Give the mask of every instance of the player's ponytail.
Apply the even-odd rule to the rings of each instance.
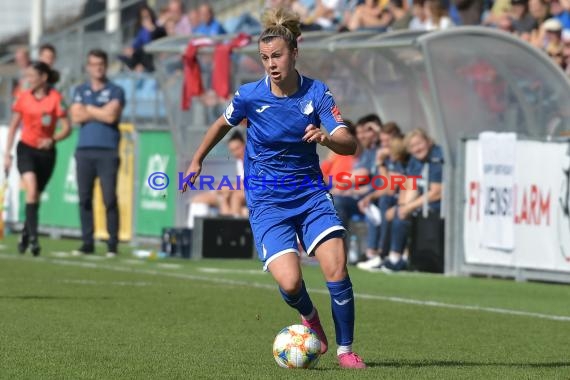
[[[284,8],[270,9],[262,16],[262,22],[264,29],[259,38],[260,43],[261,42],[267,43],[276,38],[283,38],[291,50],[292,49],[297,48],[297,39],[301,34],[300,23],[300,19],[298,15]]]

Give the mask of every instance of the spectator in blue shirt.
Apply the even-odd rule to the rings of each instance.
[[[386,212],[386,218],[392,222],[390,252],[388,257],[383,264],[384,269],[388,271],[398,271],[407,268],[407,261],[403,256],[406,245],[411,224],[410,217],[423,213],[427,217],[424,213],[440,212],[443,176],[443,155],[441,147],[435,144],[426,132],[421,129],[415,129],[407,134],[405,138],[405,144],[411,156],[406,169],[407,180],[405,186],[405,190],[401,191],[398,200],[398,206]],[[414,181],[411,176],[421,176],[421,178]]]
[[[154,40],[166,36],[166,32],[164,28],[157,25],[157,21],[155,13],[148,5],[143,4],[139,9],[137,24],[138,32],[130,47],[126,48],[123,53],[119,58],[130,70],[153,72],[154,70],[152,55],[144,52],[144,46]]]
[[[80,125],[78,143],[75,155],[76,163],[82,236],[83,243],[79,251],[74,251],[74,255],[89,254],[94,253],[93,190],[95,179],[99,177],[101,185],[106,212],[106,222],[109,235],[107,257],[114,257],[117,253],[119,222],[116,188],[119,165],[119,154],[118,149],[120,138],[119,124],[122,111],[125,105],[124,90],[107,79],[108,56],[104,51],[96,49],[89,51],[87,59],[87,70],[90,80],[76,88],[70,110],[73,123]]]
[[[193,31],[194,33],[199,35],[214,36],[219,35],[226,34],[226,32],[222,25],[215,19],[213,10],[209,4],[202,4],[198,9],[199,16],[200,20],[200,24]]]
[[[379,209],[381,222],[379,228],[367,221],[368,226],[368,244],[366,253],[367,261],[358,263],[358,268],[373,271],[380,268],[382,263],[382,258],[388,255],[389,249],[389,244],[390,224],[386,219],[386,212],[397,204],[400,188],[393,185],[397,176],[405,175],[405,169],[408,159],[401,130],[395,122],[389,122],[384,124],[380,136],[381,146],[378,152],[376,164],[378,166],[377,173],[387,178],[388,183],[378,183],[375,190],[360,200],[358,205],[361,212],[365,213],[366,208],[371,204],[375,204]],[[378,186],[386,186],[381,188]]]

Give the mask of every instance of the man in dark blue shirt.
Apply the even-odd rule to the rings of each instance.
[[[81,254],[89,254],[94,253],[93,189],[96,177],[100,180],[106,212],[106,222],[109,235],[107,256],[114,257],[117,253],[119,221],[116,187],[119,164],[119,154],[118,149],[120,137],[119,125],[121,114],[125,104],[125,98],[123,89],[108,80],[106,74],[108,63],[108,58],[106,52],[96,49],[89,52],[87,58],[87,70],[90,80],[76,88],[70,110],[73,123],[81,125],[76,153],[75,152],[83,245],[76,253]]]

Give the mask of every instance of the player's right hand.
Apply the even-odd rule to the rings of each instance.
[[[192,173],[194,173],[194,174],[189,180],[189,182],[193,185],[200,174],[201,172],[202,165],[199,163],[192,161],[185,173],[184,178],[185,178]],[[187,191],[189,186],[187,182],[183,184],[183,186],[181,192],[184,193]]]
[[[12,165],[12,156],[10,155],[5,155],[4,160],[4,172],[7,173],[8,173]]]

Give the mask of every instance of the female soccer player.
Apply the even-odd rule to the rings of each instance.
[[[245,185],[247,205],[250,211],[250,220],[259,257],[276,281],[283,299],[301,314],[302,323],[316,331],[322,344],[321,352],[326,353],[328,343],[317,312],[306,290],[301,271],[297,241],[297,235],[306,253],[318,259],[331,296],[332,313],[336,332],[337,355],[340,366],[344,368],[366,368],[364,362],[352,349],[355,314],[353,289],[346,267],[346,254],[342,238],[345,230],[336,213],[331,197],[322,185],[322,177],[315,142],[341,155],[353,155],[356,149],[356,140],[347,130],[329,89],[321,82],[301,75],[294,69],[298,55],[297,39],[300,35],[298,16],[281,9],[274,9],[264,15],[264,30],[259,38],[259,53],[267,75],[259,81],[242,85],[222,116],[211,126],[193,157],[186,174],[192,185],[200,173],[204,158],[232,127],[247,119],[248,132],[244,162],[246,181]],[[327,129],[328,136],[318,127],[322,124]]]
[[[38,240],[38,221],[39,199],[53,172],[56,156],[55,143],[66,138],[71,132],[63,96],[52,87],[59,80],[59,74],[43,62],[33,62],[26,71],[26,79],[29,84],[29,89],[20,94],[12,107],[13,113],[8,134],[4,160],[4,168],[7,174],[12,164],[11,152],[17,129],[22,121],[22,130],[20,140],[17,146],[17,166],[24,184],[26,195],[26,219],[22,235],[18,245],[19,252],[24,254],[29,245],[34,256],[38,256],[41,252]],[[58,119],[61,119],[61,129],[56,135],[55,130]]]

